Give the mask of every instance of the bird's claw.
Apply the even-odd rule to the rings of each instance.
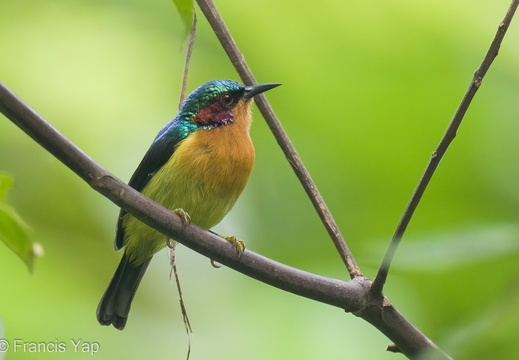
[[[211,266],[213,266],[215,268],[221,268],[221,265],[217,264],[213,259],[210,259]]]
[[[235,236],[225,236],[217,234],[215,234],[226,240],[230,242],[236,249],[238,253],[238,260],[240,259],[245,249],[245,245],[244,241],[239,239]],[[218,264],[212,259],[210,259],[210,261],[211,265],[215,268],[219,268],[222,266]]]
[[[240,259],[245,249],[245,245],[244,241],[239,239],[235,236],[228,236],[218,235],[222,238],[230,242],[236,249],[238,253],[238,260]]]
[[[191,224],[191,218],[189,214],[181,208],[178,208],[173,210],[173,212],[179,216],[182,222],[185,226],[187,226]]]

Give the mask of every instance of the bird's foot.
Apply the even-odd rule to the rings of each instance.
[[[187,226],[191,224],[191,218],[189,214],[181,208],[178,208],[173,210],[173,212],[179,216],[184,226]]]
[[[239,239],[235,236],[224,236],[210,231],[214,234],[230,242],[236,249],[238,253],[238,260],[240,259],[245,249],[245,245],[244,241]],[[212,259],[210,259],[211,265],[215,268],[219,268],[222,266],[218,264]]]
[[[222,238],[226,240],[232,244],[236,249],[238,253],[238,259],[240,259],[245,249],[245,245],[244,241],[239,239],[235,236],[228,236],[218,235]]]

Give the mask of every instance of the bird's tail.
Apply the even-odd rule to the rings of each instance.
[[[142,265],[135,265],[129,261],[128,257],[125,253],[114,275],[97,308],[97,319],[101,325],[112,325],[119,330],[123,330],[126,324],[132,301],[140,282],[152,258],[146,260]]]

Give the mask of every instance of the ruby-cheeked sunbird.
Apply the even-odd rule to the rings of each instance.
[[[192,92],[184,101],[177,116],[159,132],[129,182],[130,186],[169,209],[187,213],[193,223],[207,230],[219,223],[230,210],[245,187],[253,167],[255,152],[249,133],[251,122],[250,100],[255,96],[281,84],[266,84],[246,86],[231,80],[215,80],[202,85]],[[121,331],[125,327],[133,298],[140,282],[154,254],[168,245],[169,238],[121,210],[118,220],[115,242],[115,250],[125,249],[124,254],[114,275],[97,308],[97,317],[100,325],[112,325]]]

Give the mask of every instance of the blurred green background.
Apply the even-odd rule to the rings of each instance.
[[[372,278],[408,199],[490,43],[510,1],[506,0],[370,1],[221,1],[216,4],[259,81],[285,84],[267,95],[332,211],[364,273]],[[458,135],[424,196],[396,257],[385,292],[404,315],[448,353],[458,359],[512,359],[519,353],[519,166],[517,162],[519,131],[519,19],[514,20],[499,55],[468,113]],[[99,163],[124,180],[128,180],[156,133],[177,111],[185,48],[181,50],[183,26],[171,0],[72,0],[64,1],[0,0],[0,80]],[[16,178],[9,201],[34,230],[46,253],[30,275],[22,261],[0,243],[0,327],[9,341],[66,342],[66,353],[31,353],[9,349],[5,359],[92,358],[89,354],[75,353],[70,340],[100,343],[95,359],[184,359],[188,348],[174,284],[170,283],[167,251],[156,255],[135,299],[127,328],[122,332],[97,324],[95,308],[121,257],[112,248],[117,209],[0,114],[0,169]],[[383,351],[390,341],[364,321],[335,308],[285,293],[225,268],[215,270],[205,258],[180,246],[177,258],[187,309],[194,329],[191,359],[392,359],[404,357]],[[346,272],[303,191],[257,110],[252,131],[258,158],[249,185],[231,213],[215,230],[244,239],[248,248],[283,263],[326,276],[347,279]],[[198,32],[190,70],[189,91],[204,82],[220,78],[239,79],[199,10]]]

